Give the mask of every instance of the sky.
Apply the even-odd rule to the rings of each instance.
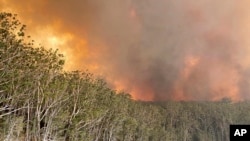
[[[204,0],[114,0],[59,0],[0,0],[0,10],[18,14],[18,17],[22,23],[27,25],[27,32],[36,42],[48,48],[58,49],[65,55],[66,63],[64,69],[68,71],[75,70],[87,70],[106,80],[109,86],[119,91],[124,91],[131,94],[133,99],[149,101],[176,100],[219,100],[225,98],[229,98],[235,101],[250,99],[250,9],[250,1],[246,0],[222,0],[218,1]]]

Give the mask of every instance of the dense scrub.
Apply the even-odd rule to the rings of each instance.
[[[103,80],[96,78],[87,72],[74,71],[65,73],[62,69],[64,63],[62,54],[58,54],[57,51],[47,50],[42,47],[34,47],[33,41],[28,42],[29,38],[25,34],[25,26],[18,21],[15,16],[9,13],[0,13],[0,128],[0,140],[30,140],[37,141],[44,140],[91,141],[225,141],[229,140],[229,124],[239,124],[250,123],[250,102],[231,103],[229,99],[218,102],[173,102],[169,101],[156,103],[136,101],[132,100],[129,94],[119,93],[109,88]]]

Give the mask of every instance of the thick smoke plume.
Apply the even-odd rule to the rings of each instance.
[[[133,98],[143,100],[219,100],[223,98],[230,98],[233,100],[244,100],[250,98],[250,12],[249,8],[250,4],[249,0],[222,0],[218,1],[204,0],[115,0],[62,0],[58,1],[48,0],[39,0],[35,1],[29,0],[0,0],[0,9],[10,11],[17,13],[24,23],[28,25],[29,32],[37,42],[49,47],[58,48],[66,55],[66,70],[80,69],[83,70],[88,69],[92,72],[98,74],[106,79],[111,87],[131,93]]]

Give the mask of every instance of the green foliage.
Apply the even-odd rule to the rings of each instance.
[[[250,123],[249,102],[232,103],[229,99],[224,99],[219,102],[173,102],[169,101],[158,103],[134,101],[129,94],[123,93],[118,93],[107,86],[104,80],[96,78],[91,73],[78,71],[66,72],[62,70],[64,62],[62,54],[58,54],[58,50],[47,50],[42,47],[34,47],[33,42],[28,42],[29,36],[26,37],[25,30],[26,26],[21,24],[16,18],[16,15],[8,13],[0,13],[0,128],[0,140],[48,140],[48,139],[72,141],[75,140],[94,141],[167,141],[171,140],[178,141],[224,141],[229,140],[229,124],[241,124]]]

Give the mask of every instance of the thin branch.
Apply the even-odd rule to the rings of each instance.
[[[21,107],[23,108],[19,108],[7,113],[0,115],[0,119],[1,118],[12,113],[20,110],[23,109],[28,108],[26,107]]]

